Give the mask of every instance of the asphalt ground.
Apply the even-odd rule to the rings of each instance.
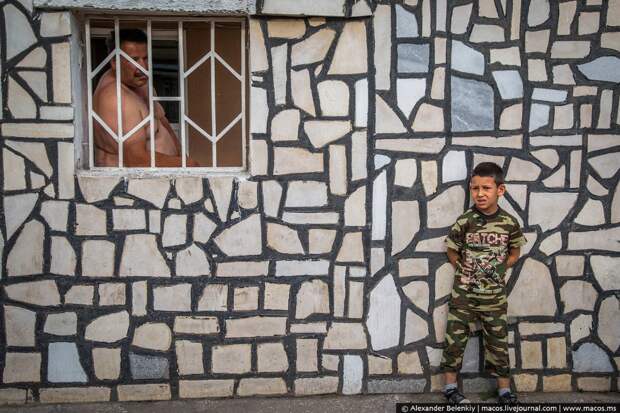
[[[0,407],[0,413],[15,413],[19,412],[30,413],[115,413],[232,413],[241,412],[264,413],[329,413],[333,412],[356,413],[396,412],[396,404],[409,402],[418,403],[445,403],[442,394],[432,394],[396,394],[374,395],[335,396],[285,397],[255,397],[227,399],[158,401],[154,402],[118,402],[71,404],[38,404]],[[591,404],[610,403],[620,406],[620,393],[611,392],[609,393],[527,393],[519,394],[519,400],[523,403],[543,403],[547,404],[568,403],[587,403]],[[494,403],[496,399],[489,394],[467,394],[468,398],[475,403]]]

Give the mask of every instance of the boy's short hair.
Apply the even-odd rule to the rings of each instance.
[[[126,41],[135,43],[146,44],[148,41],[147,35],[142,30],[138,29],[130,28],[125,29],[119,29],[119,41],[121,44]],[[106,40],[106,43],[109,53],[115,49],[115,32],[113,29]]]
[[[482,162],[475,167],[471,175],[471,176],[490,177],[494,178],[494,180],[497,186],[504,184],[504,174],[500,166],[495,163],[491,162]]]

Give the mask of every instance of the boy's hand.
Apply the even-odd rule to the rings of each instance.
[[[460,260],[457,263],[457,271],[461,273],[460,282],[467,285],[474,282],[473,276],[474,270],[472,263],[468,260],[464,261]]]

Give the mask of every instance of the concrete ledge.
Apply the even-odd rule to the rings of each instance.
[[[103,0],[33,0],[34,7],[44,9],[74,9],[88,11],[96,11],[150,13],[194,13],[214,15],[253,15],[258,14],[278,16],[306,16],[329,17],[365,17],[373,15],[370,5],[366,0],[264,0],[261,8],[257,10],[257,0],[212,0],[208,1],[186,0],[177,0],[173,2],[166,0],[119,0],[115,1]]]

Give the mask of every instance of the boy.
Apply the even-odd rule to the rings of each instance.
[[[464,352],[470,332],[469,323],[479,319],[482,323],[485,352],[485,370],[497,377],[499,402],[503,404],[516,404],[518,399],[510,390],[509,361],[507,343],[507,299],[504,278],[507,269],[516,263],[520,254],[520,247],[527,242],[515,218],[498,207],[498,200],[505,192],[503,173],[500,167],[494,163],[484,162],[475,167],[470,180],[470,192],[474,205],[457,219],[446,240],[448,259],[455,268],[455,278],[450,301],[446,335],[446,343],[441,364],[446,383],[444,393],[450,403],[465,403],[469,402],[457,388],[457,374],[461,367]]]

